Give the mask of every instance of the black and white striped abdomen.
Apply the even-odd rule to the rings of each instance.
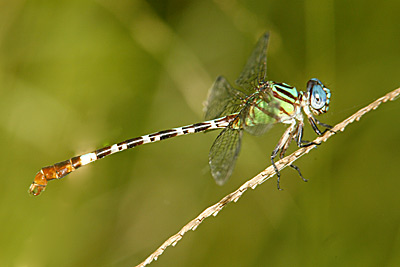
[[[165,130],[131,139],[105,147],[83,155],[74,157],[68,160],[57,163],[53,165],[42,168],[36,175],[34,181],[30,187],[29,192],[35,195],[39,195],[44,190],[47,183],[50,180],[63,178],[68,174],[83,166],[112,154],[132,148],[141,145],[155,142],[174,137],[189,134],[224,128],[228,126],[230,122],[234,120],[237,116],[237,114],[233,114],[225,117],[181,127]]]

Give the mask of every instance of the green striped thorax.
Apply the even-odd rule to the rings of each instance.
[[[291,123],[293,118],[300,115],[300,107],[304,108],[307,115],[311,112],[315,115],[319,115],[328,111],[330,99],[330,90],[323,85],[322,82],[315,78],[308,80],[306,92],[297,91],[297,89],[285,83],[280,83],[271,81],[260,84],[256,93],[253,94],[247,98],[245,106],[249,107],[245,117],[244,126],[250,127],[262,124],[272,124],[278,122],[287,123]]]
[[[270,84],[271,90],[275,99],[275,100],[279,102],[280,112],[281,112],[281,116],[292,116],[296,112],[296,108],[300,103],[300,95],[296,88],[289,85],[285,83],[270,82]]]
[[[298,92],[296,88],[284,83],[268,82],[269,86],[272,92],[273,96],[278,103],[280,112],[279,116],[283,119],[286,115],[290,117],[295,115],[299,106],[301,106],[307,110],[306,114],[309,108],[314,115],[319,115],[327,112],[329,108],[329,104],[331,95],[330,90],[323,85],[322,82],[315,78],[311,78],[307,83],[307,88],[306,92]]]

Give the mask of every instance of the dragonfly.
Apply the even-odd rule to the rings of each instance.
[[[333,127],[318,121],[315,116],[328,112],[331,94],[329,89],[323,85],[320,80],[313,78],[307,82],[306,91],[299,91],[294,87],[287,84],[267,80],[267,49],[269,38],[268,31],[258,41],[244,68],[236,81],[236,89],[222,76],[218,77],[211,88],[205,106],[205,121],[186,126],[166,130],[130,139],[78,156],[69,159],[43,168],[37,173],[34,180],[29,189],[29,194],[38,195],[44,191],[49,181],[62,178],[81,167],[110,155],[142,145],[184,135],[222,129],[211,147],[209,154],[209,162],[211,173],[217,184],[222,185],[228,180],[232,173],[239,154],[243,132],[247,132],[254,135],[260,135],[265,133],[275,124],[280,123],[289,125],[271,154],[270,159],[277,176],[277,186],[279,190],[280,173],[275,164],[275,157],[283,158],[287,149],[294,139],[299,147],[305,147],[316,143],[303,140],[304,114],[316,135],[321,135]],[[302,179],[307,182],[296,165],[289,165],[296,170]],[[325,128],[324,132],[319,129],[318,125]]]

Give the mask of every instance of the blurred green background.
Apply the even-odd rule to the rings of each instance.
[[[286,127],[278,125],[262,137],[244,136],[241,154],[231,180],[223,187],[216,186],[209,173],[207,163],[208,151],[218,132],[187,136],[145,146],[107,158],[81,169],[62,180],[51,182],[42,196],[29,197],[27,189],[40,168],[118,141],[161,130],[202,121],[202,104],[214,79],[223,73],[231,83],[237,78],[257,39],[268,29],[271,33],[268,61],[269,79],[288,83],[303,91],[308,78],[319,77],[332,91],[330,112],[319,119],[332,126],[384,94],[400,86],[400,50],[399,1],[234,1],[224,0],[184,1],[180,0],[162,1],[29,1],[0,1],[0,121],[1,151],[0,266],[134,266],[143,260],[169,237],[208,206],[216,202],[269,165],[269,155]],[[282,191],[277,191],[275,178],[246,193],[238,203],[230,205],[215,218],[206,220],[197,230],[186,235],[176,247],[168,249],[153,266],[400,266],[400,177],[399,173],[400,101],[383,105],[297,162],[309,183],[302,182],[295,171],[286,168],[282,173]],[[307,125],[305,137],[310,140],[315,136]]]

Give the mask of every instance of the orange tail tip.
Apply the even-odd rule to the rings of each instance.
[[[33,182],[29,188],[28,192],[33,195],[36,196],[38,196],[41,192],[45,190],[45,186],[43,185],[39,185],[34,182],[34,184]]]
[[[44,190],[47,185],[48,181],[55,179],[59,179],[65,177],[65,176],[81,166],[80,157],[76,157],[65,161],[57,163],[53,165],[42,168],[36,175],[34,180],[29,189],[28,192],[36,196],[40,194]]]
[[[33,195],[35,196],[39,195],[42,191],[44,191],[48,181],[47,180],[42,170],[37,173],[33,182],[29,188],[28,192]]]

